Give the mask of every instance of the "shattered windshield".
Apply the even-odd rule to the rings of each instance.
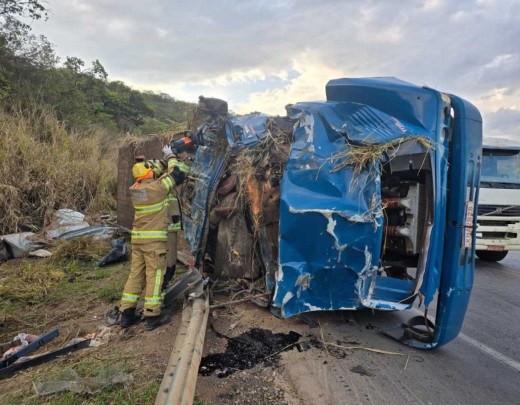
[[[520,184],[520,150],[496,150],[488,149],[483,151],[483,162],[481,174],[481,181],[484,182],[499,183]]]

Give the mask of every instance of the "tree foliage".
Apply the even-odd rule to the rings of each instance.
[[[0,0],[0,106],[7,110],[13,106],[41,104],[54,109],[59,119],[70,128],[76,128],[84,126],[101,125],[114,133],[121,132],[147,133],[170,129],[177,122],[184,120],[184,111],[190,104],[178,101],[167,95],[135,91],[121,81],[109,81],[107,71],[98,59],[90,63],[90,67],[80,58],[73,56],[66,57],[61,65],[52,45],[44,36],[31,35],[29,25],[24,21],[47,18],[48,9],[38,0]]]

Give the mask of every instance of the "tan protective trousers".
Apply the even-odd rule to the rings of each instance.
[[[125,285],[120,307],[121,311],[130,308],[136,307],[144,287],[145,296],[144,309],[144,316],[158,316],[161,311],[161,287],[163,279],[166,257],[167,242],[160,241],[143,244],[132,244],[131,269],[127,281]]]
[[[178,232],[176,231],[169,231],[168,233],[168,237],[167,241],[168,245],[167,256],[167,267],[172,267],[176,265],[177,259],[177,238]]]

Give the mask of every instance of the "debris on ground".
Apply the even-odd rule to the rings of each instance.
[[[67,368],[61,371],[54,379],[38,380],[33,382],[33,388],[37,395],[41,396],[53,394],[65,391],[69,391],[77,393],[95,394],[106,388],[118,384],[122,384],[126,387],[133,382],[133,376],[125,372],[118,367],[111,367],[101,371],[96,377],[81,377],[71,368]]]
[[[30,257],[43,258],[51,257],[52,255],[52,254],[49,250],[43,249],[40,249],[33,251],[28,254]]]
[[[58,349],[34,356],[20,357],[19,355],[17,360],[8,366],[0,367],[0,379],[9,377],[15,373],[15,372],[53,360],[60,356],[64,355],[83,348],[89,347],[91,340],[83,338],[74,338],[66,345]],[[3,361],[8,361],[12,358],[20,354],[24,350],[22,349],[5,360]],[[37,343],[35,341],[31,344]]]
[[[0,362],[0,369],[4,369],[10,365],[17,362],[42,346],[48,343],[59,336],[59,329],[52,329],[51,331],[47,332],[40,336],[30,335],[23,333],[18,334],[14,339],[15,343],[17,340],[20,344],[11,352],[5,353]],[[2,346],[8,345],[6,343]]]
[[[45,245],[34,241],[30,238],[36,236],[36,234],[32,232],[22,232],[15,234],[11,234],[0,236],[0,244],[3,245],[3,250],[4,252],[0,258],[0,260],[7,260],[13,258],[19,258],[24,256],[30,252],[30,251],[40,249]]]
[[[0,236],[0,261],[23,257],[28,255],[34,257],[49,257],[54,253],[44,248],[48,248],[57,245],[63,240],[70,240],[81,238],[89,237],[95,240],[102,240],[111,238],[121,230],[117,226],[91,225],[85,220],[85,215],[79,212],[68,209],[60,209],[55,212],[50,222],[41,232],[37,234],[33,232],[24,232]]]
[[[4,365],[4,361],[8,358],[21,350],[25,347],[34,342],[40,338],[39,336],[25,333],[19,333],[11,342],[5,343],[0,345],[0,354],[1,356],[0,360],[3,363],[0,363],[0,367]],[[9,364],[6,361],[5,364]]]
[[[358,374],[370,377],[374,376],[373,372],[372,372],[368,369],[362,365],[358,365],[352,368],[351,367],[351,371]]]
[[[43,232],[44,237],[47,239],[55,239],[61,237],[64,233],[90,227],[89,223],[85,221],[85,215],[79,212],[69,209],[60,209],[55,212],[51,221]]]
[[[104,256],[101,260],[96,263],[97,267],[102,267],[111,264],[122,262],[128,260],[128,252],[125,241],[124,239],[116,239],[111,242],[112,248],[108,254]]]

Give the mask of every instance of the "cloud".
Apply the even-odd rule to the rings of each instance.
[[[503,137],[513,139],[518,143],[520,132],[520,109],[515,109],[501,108],[496,111],[488,114],[484,121],[484,131],[486,137]]]
[[[35,31],[45,34],[56,45],[60,56],[74,55],[87,60],[100,59],[113,79],[119,79],[139,88],[162,90],[178,98],[194,101],[199,94],[218,95],[228,100],[236,111],[260,110],[278,112],[286,103],[324,97],[324,85],[329,79],[341,76],[395,76],[407,81],[423,84],[467,98],[478,106],[485,116],[501,109],[518,109],[520,85],[520,2],[513,0],[463,0],[456,2],[441,0],[380,1],[376,0],[252,0],[232,1],[190,0],[139,2],[124,0],[47,0],[52,11],[50,21],[33,23]]]
[[[251,93],[245,102],[237,104],[233,109],[239,113],[246,113],[254,111],[260,111],[275,115],[284,115],[286,104],[304,101],[325,100],[325,86],[329,79],[335,77],[345,76],[345,72],[340,70],[331,68],[325,64],[321,63],[313,52],[304,52],[295,58],[292,65],[292,70],[299,73],[295,77],[287,81],[282,87]]]

